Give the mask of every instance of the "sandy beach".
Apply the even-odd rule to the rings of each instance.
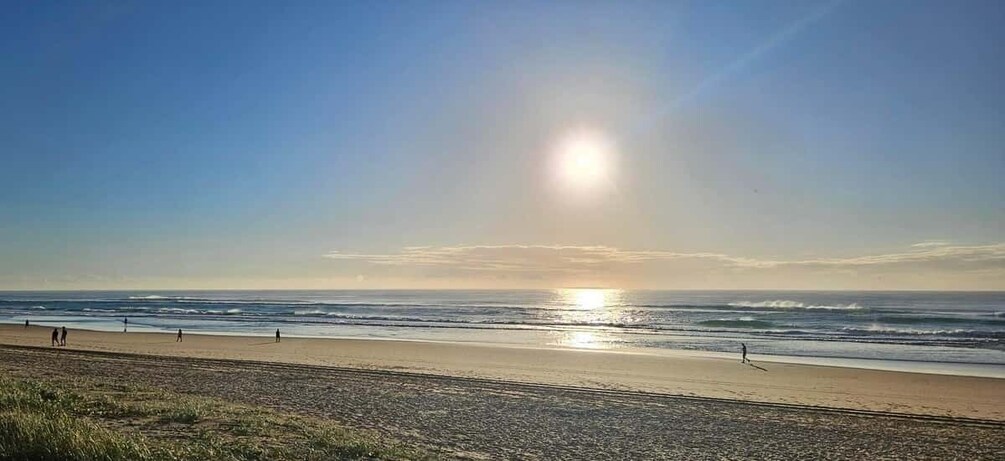
[[[1001,459],[1005,438],[1005,425],[1001,422],[853,411],[625,391],[567,387],[401,372],[267,362],[139,355],[36,347],[0,346],[0,372],[12,377],[46,382],[83,380],[133,388],[153,387],[171,392],[216,399],[320,419],[346,428],[377,433],[404,447],[431,452],[444,459],[780,459]]]
[[[67,350],[210,359],[220,359],[405,372],[579,388],[613,390],[779,404],[1000,421],[1005,421],[1005,379],[911,373],[756,361],[746,366],[733,359],[689,355],[625,353],[621,352],[538,349],[469,344],[378,340],[287,338],[276,344],[273,337],[186,335],[180,344],[172,334],[70,331]],[[0,345],[49,347],[49,328],[0,325]]]

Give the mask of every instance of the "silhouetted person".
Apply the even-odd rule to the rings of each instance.
[[[179,329],[177,335],[177,336],[176,342],[182,342],[183,340],[183,336],[182,331],[183,330]]]
[[[29,321],[27,320],[25,320],[25,327],[24,327],[25,329],[29,328]]]
[[[66,341],[67,331],[65,327],[66,326],[63,326],[61,332],[60,345],[62,346],[66,346]]]
[[[746,363],[750,361],[747,358],[747,348],[745,344],[741,342],[742,350],[742,358],[741,363]]]
[[[123,332],[127,332],[128,324],[128,318],[126,317],[125,316],[123,321],[124,327]]]
[[[275,335],[275,342],[280,342],[280,330],[277,328]]]
[[[53,333],[52,331],[51,338],[52,346],[54,347],[58,345],[59,343],[59,332],[58,328],[54,328]]]

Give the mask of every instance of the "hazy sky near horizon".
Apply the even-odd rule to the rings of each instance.
[[[847,1],[585,2],[176,2],[84,1],[8,3],[0,22],[0,273],[0,289],[319,288],[474,288],[596,286],[688,289],[1005,289],[1005,1]]]

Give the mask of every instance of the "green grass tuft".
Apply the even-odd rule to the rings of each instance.
[[[181,406],[183,407],[173,409],[161,415],[161,420],[167,422],[172,422],[188,424],[193,424],[199,421],[201,414],[199,408],[192,406]]]
[[[31,411],[16,409],[0,413],[0,459],[39,460],[128,460],[151,459],[151,451],[142,439],[131,437],[108,430],[86,420],[80,420],[60,411]]]
[[[283,460],[432,459],[429,453],[404,448],[373,434],[346,428],[326,421],[202,397],[166,392],[162,390],[78,380],[53,382],[0,376],[0,459],[37,460],[57,459],[106,461],[129,460]]]

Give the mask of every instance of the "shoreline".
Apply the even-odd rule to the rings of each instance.
[[[240,336],[186,335],[180,344],[170,333],[121,333],[69,330],[67,350],[73,350],[190,358],[224,359],[419,373],[433,375],[489,379],[545,385],[648,392],[660,394],[912,414],[1005,421],[1005,379],[886,371],[764,361],[742,366],[737,359],[677,354],[657,355],[590,350],[544,349],[458,343],[388,340],[352,339],[285,338],[278,344],[269,336]],[[48,327],[0,325],[0,345],[49,347]],[[933,402],[932,395],[941,396]]]
[[[750,354],[761,362],[897,372],[969,377],[1005,379],[1005,365],[995,363],[977,362],[927,361],[900,359],[877,359],[873,358],[761,354],[757,352]],[[739,353],[732,353],[702,350],[627,347],[612,348],[568,347],[553,345],[538,345],[484,341],[448,340],[417,338],[301,335],[283,333],[283,338],[342,341],[381,341],[463,345],[514,349],[568,351],[588,353],[600,353],[703,358],[734,360]],[[255,338],[272,338],[268,335],[251,335],[244,332],[235,332],[204,330],[195,330],[184,332],[185,336],[195,336]],[[131,325],[131,334],[161,334],[174,336],[174,332],[139,324]],[[72,324],[72,331],[82,331],[115,334],[122,333],[117,329],[85,328]],[[20,323],[0,320],[0,330],[24,325]],[[57,328],[57,324],[47,325],[36,323],[30,327]]]

